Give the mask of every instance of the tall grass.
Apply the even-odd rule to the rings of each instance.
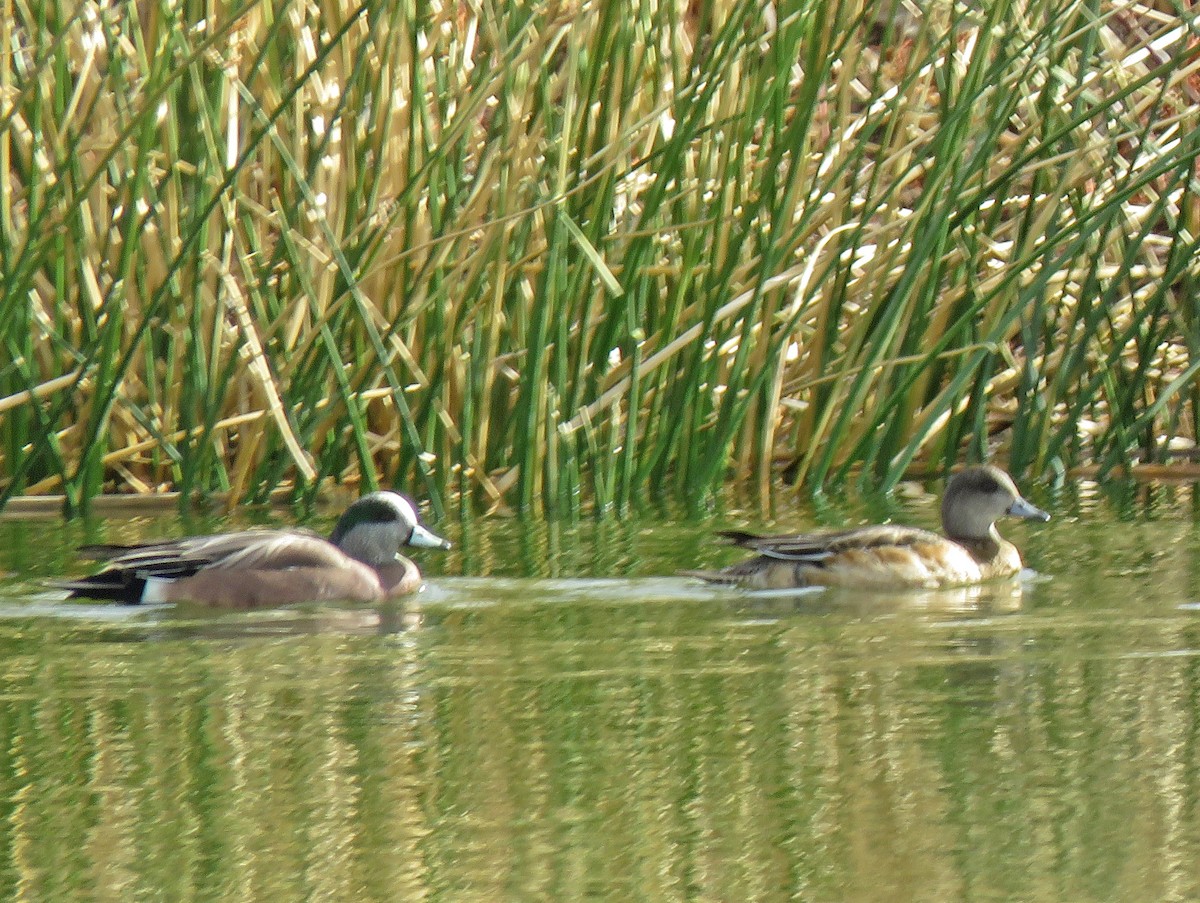
[[[15,493],[64,492],[72,508],[101,492],[220,491],[252,500],[283,484],[306,496],[332,479],[403,485],[435,502],[573,513],[585,506],[622,507],[658,493],[702,500],[733,479],[770,494],[780,478],[815,490],[855,475],[889,487],[915,464],[936,470],[964,458],[998,457],[1023,474],[1163,461],[1198,438],[1200,319],[1196,311],[1198,26],[1187,8],[1064,0],[994,0],[974,10],[939,1],[915,17],[907,6],[855,2],[424,3],[335,0],[210,6],[193,1],[103,4],[2,0],[0,67],[0,504]]]

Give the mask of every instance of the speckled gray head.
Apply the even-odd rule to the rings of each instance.
[[[338,521],[329,540],[352,557],[374,566],[385,565],[395,560],[402,545],[431,548],[449,549],[452,545],[420,524],[415,505],[401,493],[382,489],[364,496],[350,506]]]
[[[1009,475],[995,466],[983,465],[968,468],[954,475],[948,483],[942,502],[942,519],[947,535],[955,538],[980,539],[991,535],[995,521],[1004,514],[1048,522],[1050,515],[1024,499]]]

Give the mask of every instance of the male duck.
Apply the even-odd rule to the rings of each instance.
[[[957,473],[948,483],[942,503],[942,521],[946,537],[922,529],[893,525],[868,526],[833,532],[767,537],[736,531],[722,533],[737,545],[758,552],[756,557],[717,571],[693,571],[685,573],[716,583],[738,585],[754,589],[781,589],[812,586],[835,586],[863,589],[935,588],[973,584],[1018,573],[1022,566],[1017,548],[1000,537],[994,521],[1006,514],[1045,522],[1051,516],[1022,498],[1009,474],[993,466],[976,466]]]
[[[306,530],[255,530],[132,545],[93,545],[79,550],[88,557],[108,562],[105,568],[93,576],[56,583],[57,587],[71,590],[70,596],[107,599],[131,604],[188,601],[219,607],[240,609],[321,600],[376,601],[417,591],[422,579],[416,564],[398,554],[402,545],[449,549],[451,544],[419,524],[413,504],[400,493],[379,490],[356,500],[342,515],[328,540]]]

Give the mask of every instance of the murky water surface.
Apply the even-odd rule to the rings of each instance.
[[[421,557],[431,585],[412,603],[374,608],[332,605],[237,615],[66,603],[40,581],[87,568],[71,551],[80,543],[214,530],[243,520],[0,521],[0,899],[245,900],[1180,900],[1200,897],[1200,501],[1195,488],[1118,486],[1032,496],[1056,515],[1049,525],[1007,524],[1037,575],[1011,587],[887,597],[829,593],[769,597],[708,588],[672,575],[679,568],[725,564],[740,555],[707,540],[714,528],[736,526],[789,530],[887,517],[934,526],[933,498],[782,507],[772,519],[732,510],[702,521],[654,517],[570,527],[496,520],[436,525],[457,542],[454,553]]]

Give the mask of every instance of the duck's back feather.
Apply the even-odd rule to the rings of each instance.
[[[180,538],[175,540],[133,545],[95,545],[82,547],[79,552],[86,557],[107,562],[107,569],[136,570],[150,576],[180,576],[203,568],[224,569],[278,569],[311,566],[339,566],[351,559],[335,546],[315,533],[301,530],[258,530],[244,532]]]
[[[766,536],[740,531],[725,531],[720,534],[738,546],[750,549],[770,558],[816,562],[826,560],[842,552],[892,547],[902,548],[920,544],[947,542],[938,534],[918,528],[893,525],[879,525],[852,528],[848,530],[775,536]]]
[[[765,536],[732,530],[722,534],[736,545],[756,552],[758,556],[718,571],[688,572],[711,582],[740,585],[756,589],[780,589],[809,586],[835,586],[866,589],[932,588],[971,583],[1017,571],[1021,565],[1013,547],[1006,542],[999,548],[976,548],[919,528],[890,525],[880,525],[826,533]]]

